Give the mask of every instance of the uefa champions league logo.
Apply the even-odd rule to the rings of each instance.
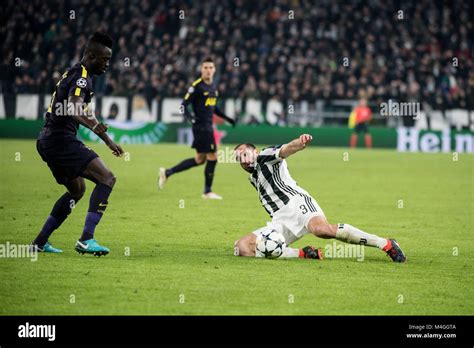
[[[87,81],[85,80],[87,79],[81,78],[77,80],[76,85],[81,88],[85,88],[87,85]]]

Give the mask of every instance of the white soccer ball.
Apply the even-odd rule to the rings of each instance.
[[[257,236],[256,243],[256,250],[257,256],[261,257],[270,258],[277,258],[282,255],[283,251],[286,247],[286,243],[284,238],[282,234],[274,230],[261,233]]]

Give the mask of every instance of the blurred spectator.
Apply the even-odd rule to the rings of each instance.
[[[107,120],[115,120],[118,114],[119,108],[118,110],[118,105],[116,103],[112,103],[111,107],[110,105],[109,113],[107,117]]]
[[[259,125],[260,123],[259,119],[253,114],[252,113],[249,117],[249,119],[247,123],[249,125]]]
[[[163,1],[140,0],[124,1],[114,4],[103,1],[76,0],[64,1],[21,1],[7,0],[2,3],[0,34],[2,57],[8,57],[8,64],[14,65],[17,57],[24,63],[15,69],[15,77],[10,79],[14,92],[29,92],[50,93],[52,74],[56,71],[61,73],[80,59],[84,42],[96,29],[106,31],[115,38],[114,56],[109,73],[95,81],[97,95],[141,93],[148,99],[170,96],[182,97],[188,84],[198,75],[194,68],[203,57],[211,54],[216,58],[217,78],[221,96],[268,99],[276,96],[282,99],[305,100],[340,98],[356,98],[360,89],[367,90],[367,97],[378,104],[391,98],[405,100],[415,88],[421,102],[428,102],[435,107],[472,107],[473,29],[469,14],[472,10],[470,1],[395,0],[347,1],[321,0],[315,2],[307,0],[229,1],[210,0],[205,2],[169,0]],[[290,18],[289,10],[294,11],[294,18]]]
[[[283,127],[287,126],[287,122],[285,114],[282,112],[280,113],[275,113],[275,114],[278,118],[276,124],[278,126]]]

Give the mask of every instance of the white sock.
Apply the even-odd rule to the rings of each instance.
[[[376,247],[383,249],[387,243],[387,239],[382,238],[377,236],[373,234],[370,234],[358,229],[352,225],[339,223],[336,235],[336,239],[345,242],[353,244],[361,244]]]
[[[286,247],[283,251],[282,255],[279,257],[286,258],[298,258],[299,256],[299,249],[297,248],[292,248]]]

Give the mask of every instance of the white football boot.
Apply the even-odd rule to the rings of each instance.
[[[203,199],[209,199],[218,200],[222,200],[223,198],[223,197],[213,192],[209,192],[207,193],[203,193],[202,196]]]
[[[167,182],[166,169],[162,167],[159,170],[159,175],[158,186],[160,190],[163,189],[164,185]]]

